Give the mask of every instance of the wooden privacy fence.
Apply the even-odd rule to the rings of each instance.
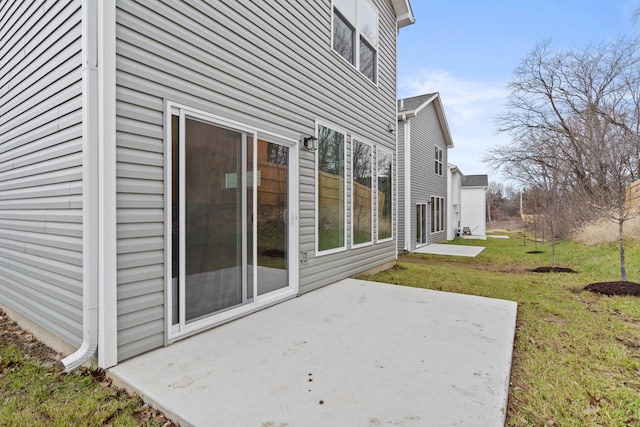
[[[287,179],[287,166],[266,161],[259,160],[258,164],[258,168],[260,172],[259,179],[258,202],[259,206],[283,206],[286,199]]]
[[[640,208],[640,180],[638,180],[633,183],[627,188],[627,204],[628,208],[636,207],[634,208]]]
[[[327,212],[332,212],[335,214],[325,216],[322,220],[331,222],[337,220],[339,215],[343,215],[342,209],[342,191],[344,191],[344,179],[334,174],[318,171],[319,176],[318,201],[320,205],[325,207]],[[371,225],[372,211],[372,189],[367,186],[353,181],[354,196],[355,200],[351,205],[356,207],[354,211],[354,221],[358,221],[357,229],[370,229]],[[377,197],[379,212],[384,208],[386,195],[382,192],[378,192]]]

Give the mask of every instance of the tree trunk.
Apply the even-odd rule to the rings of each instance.
[[[551,237],[552,243],[551,241],[552,257],[552,267],[555,268],[556,266],[555,244],[556,241],[555,236],[555,230],[552,222],[551,227]]]
[[[626,268],[625,257],[624,236],[623,232],[624,224],[624,220],[621,215],[619,222],[619,231],[620,253],[620,281],[627,281]]]

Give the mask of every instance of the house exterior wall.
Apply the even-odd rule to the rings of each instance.
[[[415,237],[417,232],[416,217],[416,204],[428,204],[432,196],[447,198],[447,147],[442,128],[438,119],[434,104],[430,103],[414,116],[408,119],[410,123],[410,166],[408,191],[403,191],[399,205],[404,206],[406,201],[405,197],[409,197],[409,215],[403,214],[402,223],[399,228],[411,230],[407,239],[403,234],[403,241],[398,240],[398,249],[400,250],[405,247],[410,251],[416,249],[416,241]],[[430,204],[427,209],[427,244],[440,242],[446,239],[446,223],[443,231],[432,233],[430,228],[431,220]],[[438,176],[435,172],[435,145],[443,149],[443,174]],[[405,227],[405,218],[409,218],[409,227]],[[406,138],[402,139],[399,145],[407,144]],[[445,222],[447,216],[445,200]],[[407,211],[405,207],[403,213]]]
[[[447,240],[451,240],[455,238],[458,230],[461,229],[461,193],[462,175],[460,171],[457,167],[448,166],[448,177],[447,184],[448,188],[447,205]]]
[[[463,187],[461,193],[461,227],[470,227],[472,235],[481,236],[486,236],[486,189],[482,187]]]
[[[388,131],[388,124],[395,123],[396,63],[396,23],[391,3],[386,0],[373,1],[379,12],[379,69],[377,86],[372,83],[331,49],[331,1],[325,0],[264,2],[260,1],[195,1],[166,4],[157,1],[129,0],[116,3],[116,43],[118,303],[118,359],[122,360],[164,344],[164,220],[164,156],[166,145],[163,123],[165,101],[171,101],[296,140],[303,134],[314,135],[316,119],[347,131],[347,177],[351,176],[350,163],[350,135],[356,135],[377,147],[395,150],[395,135]],[[304,293],[396,258],[395,240],[356,249],[350,249],[350,206],[351,184],[347,185],[347,250],[329,255],[315,256],[315,154],[302,149],[299,160],[299,250],[309,258],[299,269],[299,290]]]
[[[78,346],[82,340],[82,249],[83,245],[82,208],[82,43],[81,6],[79,0],[62,1],[4,2],[0,4],[0,303],[71,346]]]

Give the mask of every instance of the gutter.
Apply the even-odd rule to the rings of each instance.
[[[100,174],[99,155],[99,93],[98,59],[98,0],[83,0],[82,5],[82,117],[83,139],[83,296],[83,341],[80,347],[72,354],[66,357],[61,361],[67,373],[83,365],[95,355],[98,345],[98,300],[100,244],[99,239],[99,178]]]

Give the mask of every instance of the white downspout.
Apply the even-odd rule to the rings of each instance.
[[[403,179],[404,181],[404,189],[405,197],[404,201],[405,205],[404,232],[405,237],[404,240],[404,249],[407,251],[411,251],[411,240],[412,236],[411,229],[411,211],[412,207],[411,198],[411,129],[409,119],[406,115],[403,115],[402,119],[404,127],[404,146],[405,148],[404,153],[405,157],[404,162],[405,166]]]
[[[65,370],[69,372],[84,364],[95,354],[98,344],[98,273],[100,248],[99,235],[99,178],[100,174],[99,155],[99,144],[98,51],[98,15],[97,0],[83,0],[82,5],[82,78],[83,162],[83,342],[77,351],[62,360]]]

